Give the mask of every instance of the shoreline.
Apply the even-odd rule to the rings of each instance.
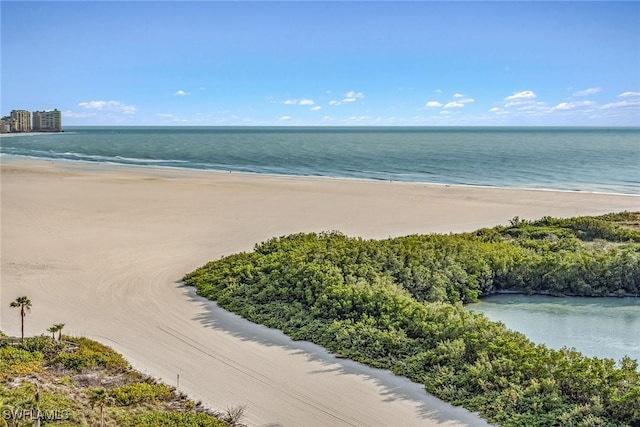
[[[246,404],[248,425],[318,426],[379,425],[427,426],[448,425],[484,425],[477,416],[437,400],[422,390],[409,393],[403,384],[387,381],[382,373],[355,371],[341,360],[324,358],[317,349],[274,339],[275,331],[264,331],[248,321],[234,318],[193,295],[178,283],[186,273],[223,256],[252,249],[255,244],[271,238],[294,233],[339,230],[345,234],[365,238],[384,238],[409,234],[463,232],[506,223],[515,216],[531,219],[547,216],[593,215],[638,208],[638,197],[630,196],[408,184],[222,173],[42,161],[20,160],[0,163],[2,204],[1,229],[2,308],[19,295],[27,295],[34,304],[25,322],[26,335],[43,334],[53,321],[66,323],[66,334],[87,336],[111,346],[139,370],[171,384],[180,376],[180,390],[216,409]],[[0,310],[0,328],[9,334],[18,333],[21,324],[15,310]]]
[[[640,294],[625,294],[589,295],[565,294],[555,294],[550,292],[540,291],[530,293],[525,291],[511,290],[500,290],[496,291],[493,291],[487,294],[482,295],[478,297],[480,302],[484,298],[499,295],[512,295],[535,296],[548,296],[561,299],[566,297],[590,299],[593,298],[610,298],[614,299],[627,298],[636,298],[640,299]],[[467,303],[470,304],[475,304],[473,303]]]
[[[636,197],[640,198],[640,194],[597,191],[545,188],[497,186],[474,184],[445,183],[421,181],[407,181],[367,178],[321,175],[303,175],[226,170],[218,169],[193,168],[174,166],[144,165],[110,162],[95,162],[84,160],[54,159],[0,153],[0,165],[5,159],[9,162],[22,161],[27,162],[31,161],[67,165],[82,165],[99,167],[102,165],[106,168],[116,168],[148,170],[160,170],[184,172],[205,173],[228,175],[243,175],[255,177],[261,177],[291,179],[300,179],[319,180],[372,183],[384,183],[400,185],[416,185],[451,188],[488,189],[522,191],[569,193]]]
[[[2,138],[9,137],[30,136],[50,135],[51,134],[61,134],[66,132],[64,131],[42,131],[38,132],[14,132],[0,133],[0,139]]]

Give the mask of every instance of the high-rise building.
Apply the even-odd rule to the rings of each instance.
[[[0,119],[0,133],[9,133],[10,131],[10,126],[11,120],[10,116],[5,116]]]
[[[52,132],[62,132],[61,113],[59,110],[56,109],[52,111],[35,111],[33,114],[33,131]]]
[[[11,121],[10,126],[11,132],[30,132],[32,128],[31,123],[31,112],[24,110],[11,110]]]

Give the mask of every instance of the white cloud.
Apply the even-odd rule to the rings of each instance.
[[[539,110],[545,106],[545,103],[536,101],[537,95],[532,91],[526,90],[528,91],[522,91],[506,97],[504,99],[505,103],[504,104],[504,108],[517,107],[520,109],[524,109],[531,110],[535,109]]]
[[[278,119],[281,121],[286,121],[292,119],[292,116],[282,116]]]
[[[510,112],[503,109],[497,107],[493,107],[488,111],[497,115],[511,114],[510,113]]]
[[[351,91],[344,93],[342,101],[332,100],[329,103],[329,105],[340,105],[344,103],[352,103],[358,100],[358,99],[362,99],[366,97],[365,96],[363,92],[360,92]]]
[[[594,106],[597,104],[595,102],[591,101],[581,101],[579,102],[564,102],[557,105],[551,108],[551,111],[566,110],[573,110],[582,107],[589,107]]]
[[[361,92],[350,91],[344,94],[345,99],[346,98],[352,98],[361,99],[365,97],[365,95]]]
[[[616,97],[622,98],[635,97],[640,97],[640,92],[625,92],[620,94]]]
[[[532,91],[526,90],[527,91],[522,91],[514,94],[503,99],[506,101],[512,101],[527,100],[534,99],[538,96]]]
[[[364,115],[366,116],[353,116],[348,118],[348,121],[355,121],[359,122],[368,121],[372,119],[370,118],[372,117]]]
[[[301,98],[303,99],[288,99],[284,101],[284,104],[289,105],[293,105],[310,106],[315,104],[315,102],[311,99]]]
[[[136,111],[136,107],[134,106],[124,104],[118,101],[94,101],[82,102],[77,105],[83,108],[92,110],[105,111],[116,112],[126,114],[134,114]]]
[[[155,116],[161,119],[165,122],[178,123],[201,123],[202,119],[198,117],[192,118],[186,118],[180,117],[174,114],[168,113],[155,113]]]
[[[438,93],[442,93],[442,90],[440,89],[436,89],[435,92]]]
[[[527,103],[520,103],[517,109],[519,111],[539,111],[543,109],[544,109],[545,104],[543,103],[531,102]]]
[[[95,117],[97,114],[94,112],[76,112],[69,110],[63,112],[63,116],[65,117],[74,118],[80,118]]]
[[[425,105],[425,107],[432,108],[437,108],[441,107],[445,109],[456,108],[461,108],[465,106],[465,104],[471,103],[475,101],[473,98],[470,98],[463,94],[459,93],[455,93],[453,96],[453,100],[448,102],[444,104],[438,101],[428,101]]]
[[[318,111],[322,109],[322,107],[320,106],[314,106],[309,109],[311,111]]]
[[[602,91],[602,88],[594,87],[595,88],[590,88],[573,93],[574,98],[575,97],[579,97],[586,96],[598,93]]]
[[[575,104],[573,103],[571,103],[563,102],[554,107],[552,107],[552,110],[569,110],[575,108]]]
[[[190,95],[190,93],[183,90],[178,90],[172,95],[177,96],[185,96]]]
[[[532,107],[540,109],[545,107],[547,103],[531,100],[523,100],[521,101],[514,101],[505,103],[504,106],[506,108],[514,107],[518,107],[518,109],[522,109],[525,107]]]
[[[445,104],[443,108],[447,109],[450,108],[460,108],[464,107],[464,103],[453,101],[446,104]]]
[[[640,106],[640,99],[636,99],[632,100],[625,100],[617,102],[611,103],[606,104],[601,107],[603,109],[622,108],[627,107],[631,107]]]
[[[532,117],[547,114],[551,111],[546,102],[537,101],[537,96],[535,92],[526,89],[525,91],[517,92],[504,98],[502,107],[495,107],[489,110],[491,112],[497,115],[503,115],[508,114],[522,117],[527,116]]]
[[[91,101],[87,102],[82,102],[78,104],[80,106],[84,108],[90,109],[94,109],[103,110],[107,108],[105,108],[109,103],[113,104],[118,102],[116,101]]]

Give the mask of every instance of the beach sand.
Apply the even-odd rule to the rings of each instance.
[[[0,329],[17,336],[21,328],[18,312],[8,306],[19,295],[27,295],[34,304],[24,323],[27,335],[42,334],[52,324],[66,322],[65,333],[92,337],[123,353],[133,366],[174,386],[179,378],[180,389],[217,410],[243,405],[247,407],[245,422],[254,426],[385,426],[482,425],[474,415],[430,397],[417,385],[386,372],[339,359],[308,343],[291,341],[279,332],[251,324],[194,295],[193,290],[180,286],[182,276],[207,262],[232,253],[251,250],[255,242],[295,232],[338,230],[348,235],[378,238],[416,233],[468,231],[504,223],[516,215],[529,220],[545,216],[569,216],[639,209],[639,197],[544,191],[533,191],[249,175],[3,159],[1,170],[1,264]]]

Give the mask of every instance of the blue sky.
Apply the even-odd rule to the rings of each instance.
[[[2,66],[0,107],[4,116],[14,109],[40,110],[57,108],[62,111],[64,125],[566,125],[640,125],[640,3],[636,2],[192,2],[151,1],[71,2],[1,1]]]

